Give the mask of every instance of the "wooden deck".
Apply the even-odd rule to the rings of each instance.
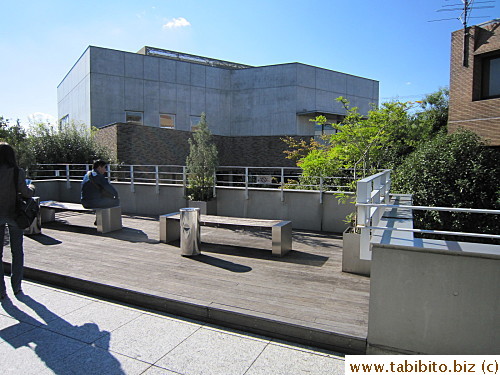
[[[71,212],[56,213],[58,220],[43,227],[43,234],[25,238],[25,277],[142,306],[271,336],[347,353],[364,353],[366,345],[369,293],[369,278],[341,273],[342,241],[338,234],[293,231],[293,250],[282,258],[272,257],[268,247],[271,235],[268,231],[251,230],[236,233],[232,229],[202,227],[202,255],[191,258],[181,257],[178,243],[164,244],[159,242],[159,218],[123,216],[123,230],[99,235],[93,225],[96,215]],[[4,261],[10,262],[10,251],[4,249]]]

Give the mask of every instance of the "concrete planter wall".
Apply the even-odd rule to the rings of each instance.
[[[321,195],[319,191],[305,190],[284,190],[283,194],[279,189],[252,188],[247,190],[236,187],[218,187],[216,203],[218,215],[262,219],[276,219],[292,221],[293,228],[297,229],[323,231],[342,233],[346,228],[345,217],[355,209],[352,203],[341,204],[333,193],[325,193]],[[185,198],[183,185],[177,185],[136,183],[132,186],[128,183],[112,182],[119,193],[123,213],[129,213],[147,215],[159,215],[174,212],[178,212],[180,208],[188,207],[188,202]],[[41,200],[58,200],[68,202],[80,202],[80,181],[76,180],[67,181],[63,180],[34,181]]]
[[[195,208],[199,208],[200,210],[200,214],[205,215],[217,215],[217,203],[216,199],[213,199],[209,201],[196,201],[188,200],[188,207]]]
[[[371,261],[367,260],[360,259],[360,234],[354,232],[352,227],[348,227],[343,233],[343,242],[342,265],[342,271],[345,272],[367,276],[370,276]]]
[[[368,333],[368,347],[367,354],[418,354],[441,355],[500,355],[500,335],[498,318],[500,314],[500,246],[474,243],[434,240],[418,238],[404,240],[396,233],[392,236],[388,233],[382,242],[372,244],[371,282]]]

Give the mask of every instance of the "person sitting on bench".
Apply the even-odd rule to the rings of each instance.
[[[86,173],[83,179],[81,187],[81,203],[83,207],[91,209],[96,208],[107,208],[120,206],[120,201],[116,189],[110,184],[105,176],[107,163],[102,160],[96,160],[93,165],[93,170]]]

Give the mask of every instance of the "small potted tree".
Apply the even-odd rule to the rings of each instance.
[[[202,113],[198,128],[193,134],[193,137],[188,140],[190,150],[186,160],[187,172],[187,186],[186,195],[189,207],[196,207],[200,208],[200,214],[217,215],[217,206],[214,193],[215,181],[215,172],[218,165],[218,152],[207,124],[205,113]]]

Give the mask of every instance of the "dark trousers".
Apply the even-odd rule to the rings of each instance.
[[[10,246],[12,255],[11,274],[11,283],[13,291],[16,292],[20,290],[23,277],[24,254],[23,249],[23,229],[19,228],[12,220],[2,221],[0,225],[0,261],[3,256],[3,250],[6,225],[8,227],[9,231]],[[0,269],[0,295],[6,295],[6,288],[4,278],[4,274],[3,263]]]

